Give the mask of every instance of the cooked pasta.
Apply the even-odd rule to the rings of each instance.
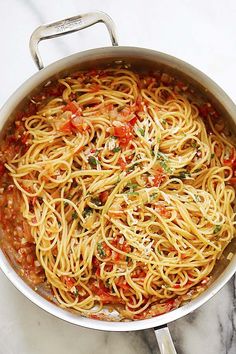
[[[195,297],[204,290],[210,280],[211,271],[225,248],[234,237],[235,225],[235,215],[233,210],[235,177],[234,172],[236,155],[233,139],[224,121],[209,103],[203,102],[190,91],[186,85],[164,73],[144,74],[121,68],[109,69],[89,72],[78,72],[47,85],[41,93],[32,98],[31,102],[8,130],[6,138],[1,147],[1,221],[6,237],[2,244],[5,250],[14,249],[17,262],[21,264],[21,274],[34,284],[46,282],[50,287],[57,302],[61,307],[73,309],[84,315],[96,317],[100,310],[107,306],[117,310],[121,318],[140,319],[162,314],[176,308],[186,301]]]

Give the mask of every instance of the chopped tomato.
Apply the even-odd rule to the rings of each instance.
[[[133,127],[136,123],[138,119],[139,118],[136,117],[132,118],[129,122],[129,124]]]
[[[66,133],[72,133],[73,131],[73,125],[72,125],[70,120],[69,120],[60,127],[60,131]]]
[[[173,286],[176,290],[177,289],[181,288],[180,284],[176,284]]]
[[[127,165],[125,161],[121,158],[118,159],[118,164],[123,172],[124,171],[126,170],[126,165]]]
[[[116,127],[114,127],[114,136],[115,136],[119,138],[125,138],[129,135],[131,130],[129,125],[127,124],[124,125]]]
[[[109,194],[109,192],[108,191],[104,191],[100,193],[99,198],[103,205],[104,204],[105,204],[108,198]]]
[[[236,152],[234,146],[231,151],[231,155],[230,155],[229,159],[224,159],[223,161],[224,165],[229,166],[233,166],[235,162],[236,158]]]
[[[162,167],[161,167],[157,169],[156,172],[156,173],[153,180],[153,185],[157,187],[159,187],[161,183],[165,180],[166,176]]]
[[[159,205],[155,205],[155,209],[160,215],[165,217],[168,218],[172,215],[171,214],[169,210],[167,210],[165,206]]]
[[[75,279],[68,276],[61,276],[61,279],[64,284],[65,282],[65,284],[69,290],[73,287],[76,281],[74,280]]]
[[[122,276],[118,278],[119,279],[115,281],[117,282],[115,282],[117,286],[125,290],[127,290],[131,287],[130,286],[126,281],[124,276]]]
[[[73,113],[74,114],[78,111],[78,107],[75,102],[71,101],[64,107],[63,108],[64,113],[65,111],[69,111]]]

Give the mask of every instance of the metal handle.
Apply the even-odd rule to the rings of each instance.
[[[161,354],[177,354],[168,328],[167,325],[163,326],[154,328],[155,335],[158,343]]]
[[[117,46],[118,44],[116,35],[114,22],[112,20],[108,15],[102,12],[96,11],[68,18],[52,23],[40,26],[32,33],[30,40],[30,51],[34,61],[40,71],[44,67],[42,59],[39,53],[38,45],[40,41],[56,37],[62,36],[62,35],[75,32],[91,26],[97,23],[101,22],[105,24],[107,28],[110,35],[111,41],[113,46]]]

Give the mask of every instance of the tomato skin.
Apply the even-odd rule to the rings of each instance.
[[[132,118],[129,122],[129,123],[133,128],[136,123],[138,119],[139,118],[136,117]]]
[[[230,155],[229,159],[224,159],[223,161],[224,165],[229,166],[236,167],[235,165],[236,155],[235,148],[233,147],[231,151],[231,155]]]
[[[123,172],[124,170],[125,172],[127,164],[126,163],[122,158],[119,158],[118,160],[118,164]]]
[[[114,136],[118,137],[119,138],[125,138],[130,132],[130,128],[127,124],[125,125],[120,126],[116,127],[115,125],[114,130]]]
[[[65,284],[69,290],[73,287],[76,281],[72,278],[67,276],[61,276],[61,279]]]
[[[69,101],[65,107],[64,106],[62,110],[65,112],[65,111],[69,111],[73,113],[74,115],[78,110],[78,108],[76,104],[72,101],[70,101],[70,103]]]
[[[99,198],[102,203],[105,204],[108,198],[109,194],[109,192],[108,191],[104,191],[100,193]]]
[[[72,125],[70,120],[68,121],[60,127],[60,131],[66,133],[72,133],[73,131],[73,125]]]

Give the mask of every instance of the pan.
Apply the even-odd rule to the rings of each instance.
[[[20,108],[34,92],[40,90],[47,82],[69,74],[76,70],[86,70],[126,64],[130,65],[134,70],[163,70],[181,79],[203,95],[221,114],[235,132],[236,122],[236,106],[221,88],[203,73],[189,64],[167,54],[143,48],[124,46],[119,46],[113,21],[107,14],[100,12],[92,12],[68,18],[54,23],[38,27],[33,33],[30,40],[30,49],[33,59],[39,70],[16,90],[4,105],[0,112],[0,138],[3,140],[5,129]],[[234,237],[232,242],[228,245],[217,264],[212,273],[212,281],[207,289],[196,298],[170,312],[148,319],[125,322],[119,321],[111,314],[107,314],[107,320],[101,320],[83,317],[77,314],[61,308],[32,289],[20,276],[6,254],[0,249],[0,267],[7,277],[21,293],[41,308],[59,318],[76,325],[104,331],[132,331],[153,328],[162,354],[172,354],[176,353],[168,328],[167,324],[184,316],[198,308],[212,297],[229,281],[236,269],[236,240]],[[57,61],[44,68],[43,62],[38,49],[38,42],[81,30],[101,22],[106,25],[113,46],[103,47],[77,53]],[[230,253],[234,257],[227,257]]]

